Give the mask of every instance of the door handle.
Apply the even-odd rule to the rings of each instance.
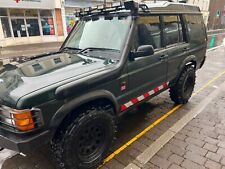
[[[187,51],[191,49],[189,47],[185,47],[184,49],[183,47],[183,51]]]
[[[160,58],[160,60],[163,60],[167,58],[169,56],[165,54],[166,55],[161,55]]]

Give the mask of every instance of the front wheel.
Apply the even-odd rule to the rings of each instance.
[[[52,142],[52,148],[56,158],[61,168],[66,169],[89,169],[96,168],[102,161],[106,155],[109,149],[114,138],[115,130],[115,124],[114,119],[112,114],[113,109],[105,111],[102,107],[98,108],[93,107],[85,110],[80,115],[80,116],[75,119],[65,130],[63,135],[58,140],[57,137]]]
[[[178,104],[183,104],[187,103],[191,96],[193,92],[195,84],[196,76],[196,74],[194,66],[189,66],[185,68],[178,79],[175,85],[173,85],[170,89],[170,94],[171,100]]]

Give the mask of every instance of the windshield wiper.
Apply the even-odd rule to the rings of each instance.
[[[90,48],[85,48],[79,51],[79,55],[80,54],[87,51],[87,50],[91,51],[94,50],[107,51],[115,51],[120,52],[120,50],[107,48],[98,48],[88,47]]]
[[[71,50],[79,51],[83,50],[78,48],[72,47],[66,47],[68,46],[64,47],[60,50],[62,51],[67,50]]]

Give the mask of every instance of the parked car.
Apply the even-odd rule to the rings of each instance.
[[[52,150],[59,167],[67,169],[77,169],[94,168],[98,166],[106,156],[115,136],[117,122],[121,116],[134,107],[169,89],[171,98],[175,103],[182,104],[187,103],[191,96],[195,85],[196,71],[204,65],[207,43],[206,30],[201,13],[198,7],[180,3],[163,2],[151,3],[138,3],[129,1],[122,3],[114,3],[110,5],[84,9],[77,11],[76,16],[81,17],[58,52],[28,58],[21,61],[10,63],[3,65],[3,71],[0,76],[0,146],[26,154],[46,144],[51,144]]]

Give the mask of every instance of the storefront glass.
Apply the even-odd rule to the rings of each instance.
[[[72,29],[76,22],[75,17],[74,15],[68,15],[67,14],[66,19],[67,33],[70,33]]]
[[[51,11],[47,10],[40,10],[41,21],[42,25],[43,35],[55,35],[54,24],[52,15]]]
[[[36,10],[25,10],[25,16],[32,17],[38,17],[38,11]]]
[[[40,36],[40,32],[39,28],[38,19],[26,19],[28,32],[29,34],[29,36]]]
[[[25,37],[27,36],[26,32],[26,28],[25,24],[24,19],[11,19],[12,23],[14,37]]]
[[[11,37],[12,36],[11,33],[10,29],[9,22],[7,15],[7,9],[4,9],[0,8],[0,19],[2,27],[3,33],[5,38]]]
[[[1,19],[0,17],[1,21],[3,32],[5,38],[8,38],[12,36],[11,33],[8,19],[7,17],[1,17]]]
[[[24,16],[24,10],[22,9],[10,9],[10,14],[11,16],[22,17]]]
[[[47,10],[27,9],[6,9],[0,8],[0,19],[2,27],[4,37],[6,38],[14,36],[15,38],[24,37],[40,36],[41,35],[40,28],[42,28],[43,34],[44,35],[55,35],[54,23],[52,11],[51,10]],[[41,26],[39,23],[39,18],[41,21]],[[10,15],[9,17],[8,15],[8,11]],[[39,11],[40,13],[40,18],[39,15]]]
[[[7,16],[7,10],[2,8],[0,8],[0,16]]]

